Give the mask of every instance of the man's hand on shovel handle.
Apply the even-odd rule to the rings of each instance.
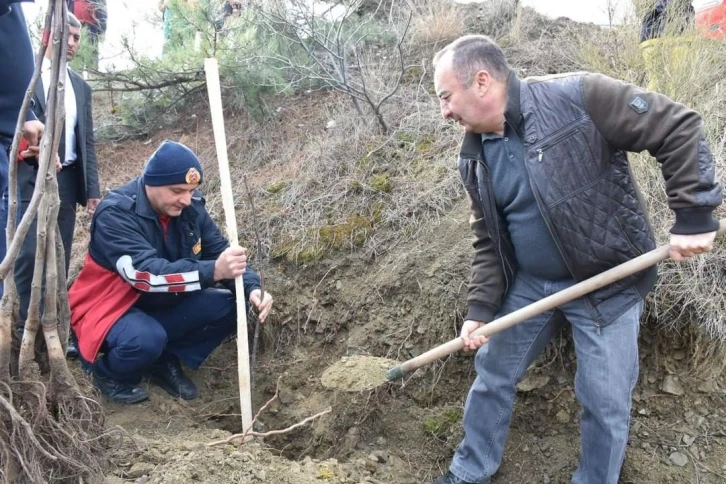
[[[670,248],[669,252],[670,258],[676,261],[680,261],[690,257],[708,252],[712,250],[716,232],[709,232],[711,233],[695,234],[691,235],[673,234],[670,235]]]
[[[470,334],[484,325],[484,323],[468,320],[463,323],[460,336],[464,341],[464,351],[475,351],[489,340],[484,336],[470,336]]]

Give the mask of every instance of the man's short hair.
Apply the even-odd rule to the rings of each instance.
[[[78,19],[73,13],[69,12],[67,12],[67,25],[70,27],[77,28],[81,28],[81,23]]]
[[[503,51],[496,42],[486,35],[466,35],[450,43],[436,54],[433,59],[434,68],[445,54],[452,51],[452,67],[463,87],[468,87],[474,79],[474,75],[481,70],[486,70],[496,79],[502,81],[507,79],[510,69]]]

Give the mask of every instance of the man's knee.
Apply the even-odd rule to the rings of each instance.
[[[167,343],[167,334],[160,324],[139,324],[131,325],[124,321],[116,322],[126,327],[117,328],[119,333],[113,336],[113,341],[106,340],[109,344],[110,362],[116,371],[126,370],[135,371],[151,365],[159,358]]]

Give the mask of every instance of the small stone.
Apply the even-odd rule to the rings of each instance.
[[[561,409],[555,416],[556,420],[560,423],[565,424],[570,422],[570,416],[568,412],[564,409]]]
[[[546,473],[543,477],[543,484],[550,484],[551,481],[549,476]]]
[[[711,393],[717,393],[719,390],[718,386],[715,381],[711,380],[707,380],[699,385],[697,389],[698,392],[710,394]]]
[[[262,482],[266,482],[266,474],[265,470],[259,470],[256,474],[257,479],[258,479]]]
[[[220,439],[227,438],[230,434],[230,433],[220,429],[215,429],[211,431],[210,435],[212,439]]]
[[[534,390],[542,388],[548,384],[550,380],[550,376],[542,375],[528,374],[517,386],[517,390],[521,392],[530,392]]]
[[[688,435],[689,434],[684,434],[682,437],[682,442],[687,446],[691,446],[694,442],[696,438],[696,437]]]
[[[383,437],[378,437],[376,440],[376,444],[380,446],[384,446],[386,443],[387,442],[385,438]]]
[[[150,473],[155,469],[155,465],[149,463],[137,462],[131,467],[127,473],[128,478],[136,479],[141,477]]]
[[[335,286],[337,290],[341,290],[343,286],[341,281],[339,280],[337,280],[335,284]]]
[[[661,386],[661,390],[666,393],[677,396],[682,396],[685,392],[683,388],[677,378],[671,375],[665,376],[665,378]]]
[[[647,381],[652,384],[656,382],[657,381],[657,377],[653,374],[652,374],[648,376]]]
[[[683,360],[686,356],[686,355],[685,351],[681,350],[679,350],[674,352],[673,357],[675,360],[679,361]]]
[[[388,458],[385,452],[379,451],[375,451],[372,455],[376,458],[377,462],[381,464],[385,464],[387,462]]]
[[[150,479],[148,476],[145,475],[140,478],[136,480],[135,484],[146,484],[148,483]]]
[[[669,461],[674,465],[679,467],[683,467],[687,465],[688,461],[688,458],[683,453],[679,452],[673,452],[669,457]]]

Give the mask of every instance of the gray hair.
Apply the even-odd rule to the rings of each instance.
[[[468,87],[473,81],[474,75],[481,70],[487,70],[496,80],[503,81],[507,79],[510,69],[503,51],[497,43],[489,37],[484,35],[467,35],[459,38],[446,46],[435,55],[433,59],[434,68],[445,54],[452,52],[452,67],[463,87]]]
[[[73,13],[69,12],[67,12],[67,25],[70,27],[77,28],[81,28],[81,23],[78,19]]]

